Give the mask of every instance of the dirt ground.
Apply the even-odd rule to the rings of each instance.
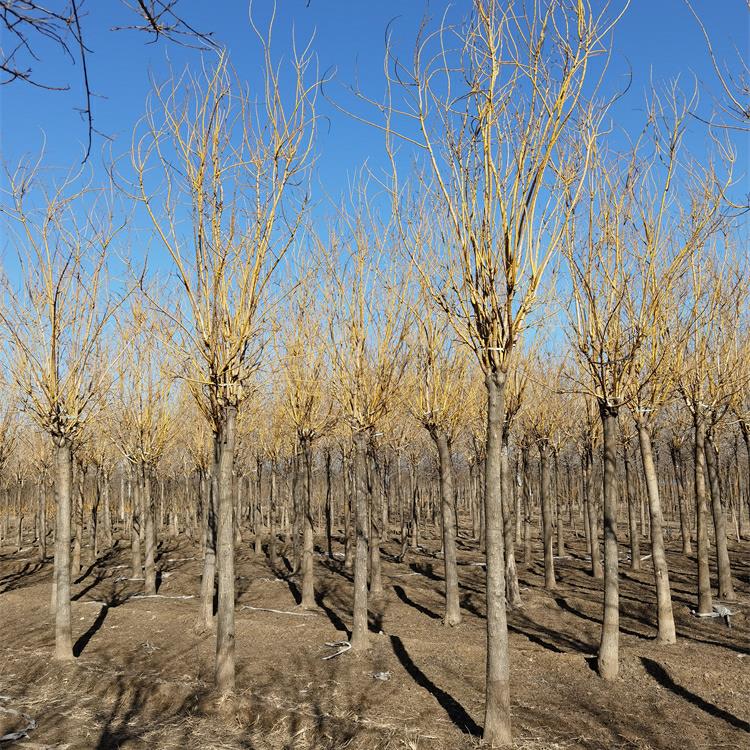
[[[160,585],[158,598],[139,598],[143,582],[127,579],[129,551],[124,543],[85,570],[75,583],[72,607],[76,663],[62,667],[52,661],[53,625],[49,613],[51,562],[40,565],[31,547],[17,554],[5,546],[0,557],[0,735],[36,722],[26,738],[1,745],[22,748],[288,748],[459,749],[478,747],[482,719],[485,636],[482,558],[472,541],[458,540],[464,623],[452,630],[442,625],[442,568],[436,539],[426,539],[424,549],[395,564],[396,543],[384,546],[385,603],[372,616],[371,650],[361,658],[349,653],[323,661],[333,650],[324,644],[346,639],[351,620],[351,578],[339,562],[316,555],[318,613],[295,611],[299,582],[284,569],[276,572],[245,543],[237,552],[237,699],[231,704],[218,702],[211,694],[214,638],[196,631],[201,564],[198,550],[186,541],[163,540],[159,548]],[[665,647],[654,644],[655,606],[650,559],[636,575],[621,568],[621,667],[619,680],[606,685],[591,668],[600,629],[601,584],[589,576],[581,539],[557,563],[558,589],[544,592],[541,562],[520,574],[524,608],[510,613],[513,720],[518,749],[547,748],[750,748],[750,541],[730,546],[737,595],[731,629],[718,619],[693,618],[695,563],[670,546],[670,569],[679,644]]]

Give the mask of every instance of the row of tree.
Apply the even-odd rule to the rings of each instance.
[[[689,155],[684,138],[694,102],[674,87],[652,94],[641,133],[623,139],[611,132],[608,109],[617,96],[605,90],[606,48],[621,11],[555,0],[543,5],[477,0],[466,24],[422,33],[409,66],[387,49],[385,102],[354,92],[383,133],[390,166],[385,177],[363,172],[346,200],[325,216],[309,202],[319,90],[309,47],[282,69],[270,53],[270,32],[257,34],[264,76],[252,96],[221,54],[215,64],[155,86],[134,133],[128,158],[111,169],[112,183],[103,189],[75,174],[59,182],[40,180],[41,164],[25,162],[7,175],[7,199],[1,207],[19,257],[10,267],[0,318],[5,337],[5,373],[25,411],[51,440],[55,512],[54,601],[56,658],[71,659],[70,576],[80,553],[85,486],[93,480],[108,545],[114,465],[131,491],[118,517],[127,515],[136,574],[143,546],[146,591],[155,591],[156,507],[169,507],[174,528],[198,529],[204,550],[203,619],[209,625],[216,585],[216,685],[223,694],[234,690],[234,551],[248,507],[259,540],[263,505],[242,498],[243,452],[257,461],[255,498],[266,466],[271,556],[275,554],[277,522],[299,543],[303,606],[314,606],[315,448],[343,440],[343,459],[324,448],[326,475],[338,464],[347,544],[354,571],[352,649],[367,648],[368,595],[380,596],[379,545],[387,526],[378,506],[405,478],[393,482],[393,456],[416,456],[421,447],[415,424],[423,427],[437,454],[439,500],[417,501],[416,459],[410,460],[410,540],[419,535],[419,510],[440,508],[446,583],[446,623],[460,621],[455,545],[456,447],[471,442],[474,475],[467,492],[486,554],[487,648],[485,739],[500,746],[511,742],[507,604],[518,606],[514,511],[530,532],[533,487],[540,503],[546,585],[554,587],[553,532],[562,537],[559,458],[576,456],[594,576],[604,576],[604,616],[598,662],[601,676],[612,680],[618,671],[618,435],[638,442],[658,603],[658,639],[675,641],[663,528],[663,502],[653,445],[656,429],[684,440],[686,419],[691,422],[699,613],[710,612],[707,501],[712,500],[721,597],[732,597],[718,446],[721,430],[734,420],[747,443],[749,361],[746,264],[734,254],[742,208],[734,196],[732,131],[710,129],[705,150]],[[145,222],[157,269],[170,268],[166,282],[144,267],[136,251]],[[158,499],[170,462],[179,464],[186,489]],[[631,532],[636,521],[632,458],[623,462]],[[280,465],[293,456],[291,499],[279,503]],[[676,494],[685,545],[690,542],[684,486]],[[538,453],[540,478],[529,481],[532,445]],[[204,419],[197,431],[187,403],[190,397]],[[136,207],[126,220],[119,204],[122,198]],[[605,543],[602,562],[598,544],[600,519]],[[741,490],[732,496],[739,524]],[[520,460],[522,492],[513,490]],[[96,546],[98,511],[90,516]],[[124,268],[115,250],[127,246]]]

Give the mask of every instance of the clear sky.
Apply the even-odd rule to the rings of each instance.
[[[332,96],[345,100],[344,86],[358,79],[362,88],[377,98],[383,91],[382,65],[386,25],[393,19],[396,48],[408,55],[423,12],[439,17],[449,5],[442,0],[432,0],[428,5],[418,0],[278,0],[274,45],[277,55],[287,53],[293,29],[299,41],[315,33],[314,46],[321,71],[336,69],[335,81],[328,88]],[[141,114],[151,75],[160,80],[166,77],[169,63],[177,70],[199,63],[200,53],[162,41],[150,45],[147,36],[134,32],[112,32],[111,27],[128,22],[127,12],[119,0],[87,0],[82,21],[90,53],[89,62],[96,128],[114,140],[114,154],[126,152],[134,123]],[[644,95],[650,79],[659,82],[679,75],[687,88],[695,75],[705,85],[701,105],[705,112],[711,108],[711,92],[720,93],[701,31],[682,0],[634,0],[616,31],[610,74],[617,78],[632,69],[633,81],[627,97],[617,105],[617,122],[624,127],[640,125]],[[73,65],[54,48],[46,46],[42,60],[35,67],[36,78],[54,85],[70,84],[69,92],[48,92],[19,82],[0,88],[0,144],[3,162],[13,164],[23,153],[36,153],[46,137],[46,163],[62,167],[80,162],[86,136],[86,127],[77,109],[84,102],[79,65]],[[333,196],[341,192],[348,177],[368,158],[376,162],[383,157],[382,135],[321,102],[321,112],[329,117],[321,126],[318,142],[318,181]],[[259,70],[258,49],[249,26],[247,0],[181,0],[181,14],[196,28],[212,32],[217,42],[227,46],[236,71],[251,82]],[[745,0],[692,0],[710,33],[718,57],[735,63],[738,52],[750,60],[750,14]],[[263,22],[273,4],[270,0],[254,0],[254,14]],[[739,171],[748,174],[747,137],[738,138],[741,151]],[[468,0],[452,4],[449,11],[455,18],[471,7]],[[97,136],[94,146],[95,159],[103,141]],[[695,138],[702,138],[705,131],[696,123]]]

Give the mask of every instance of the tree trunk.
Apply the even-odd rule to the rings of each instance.
[[[481,512],[479,506],[480,504],[479,489],[478,466],[476,461],[471,463],[469,470],[469,478],[471,494],[471,509],[472,531],[472,537],[475,541],[479,540],[481,531],[480,526]]]
[[[55,545],[56,590],[55,603],[55,659],[64,661],[73,660],[70,596],[71,491],[72,487],[72,446],[70,440],[59,439],[56,450],[56,471],[55,490],[57,509]]]
[[[369,556],[370,560],[369,591],[370,599],[382,600],[384,595],[382,580],[382,571],[380,551],[381,535],[380,520],[378,516],[377,508],[374,502],[375,495],[373,489],[377,490],[379,496],[381,489],[381,482],[379,481],[380,469],[374,454],[374,448],[371,444],[369,452],[372,458],[368,462],[369,469],[368,488],[370,527],[370,536],[368,542]]]
[[[710,614],[712,610],[712,599],[708,555],[708,540],[706,524],[706,494],[705,453],[705,422],[699,406],[695,403],[693,416],[694,424],[694,476],[696,509],[698,584],[698,614]]]
[[[580,482],[580,489],[582,501],[581,506],[584,528],[584,533],[587,551],[592,560],[592,549],[588,508],[587,479],[588,455],[588,450],[583,450],[580,454],[581,475]]]
[[[225,407],[224,423],[220,443],[218,486],[217,531],[218,601],[215,678],[217,690],[220,694],[227,694],[234,691],[235,683],[235,626],[234,621],[235,599],[233,507],[232,476],[234,465],[236,417],[237,409],[235,405]]]
[[[277,468],[275,459],[271,459],[271,466],[270,484],[269,495],[269,530],[270,534],[269,551],[269,555],[271,567],[275,570],[277,565],[277,538],[275,522],[276,510],[276,472]]]
[[[651,549],[657,599],[657,619],[658,631],[657,640],[662,643],[671,644],[676,642],[676,635],[673,614],[669,576],[662,530],[663,520],[656,468],[654,463],[650,433],[644,421],[638,424],[639,441],[649,504],[651,539]]]
[[[243,540],[241,528],[241,524],[243,517],[243,483],[242,478],[238,476],[237,472],[233,470],[232,479],[232,487],[233,505],[234,509],[233,514],[233,525],[234,545],[235,549],[241,546]]]
[[[263,462],[261,457],[257,458],[257,487],[255,496],[252,500],[254,509],[254,555],[259,556],[262,552],[262,515],[261,511],[262,491]]]
[[[366,472],[367,450],[367,433],[363,430],[358,430],[353,434],[354,448],[354,472],[355,522],[356,546],[354,564],[354,587],[353,620],[351,639],[352,649],[360,651],[368,647],[367,565],[368,561],[368,530],[369,522],[367,510],[367,481]]]
[[[746,477],[746,482],[745,499],[748,511],[748,516],[750,519],[750,424],[744,419],[740,419],[739,425],[746,451],[747,459],[747,463],[746,468],[747,472]]]
[[[590,444],[586,446],[585,457],[584,488],[584,497],[588,522],[591,547],[591,571],[594,579],[602,579],[604,575],[601,559],[601,553],[599,543],[598,520],[597,505],[594,499],[593,492],[593,446]]]
[[[679,513],[682,545],[682,553],[686,555],[692,555],[691,536],[689,518],[685,492],[684,473],[681,450],[679,445],[674,442],[670,443],[670,449],[677,487],[678,496],[677,500]]]
[[[103,512],[104,534],[105,545],[107,550],[111,549],[113,543],[112,532],[111,502],[110,493],[110,477],[108,471],[105,471],[102,476],[103,484]]]
[[[46,558],[46,542],[47,530],[46,507],[47,494],[46,481],[43,477],[38,486],[38,501],[39,505],[38,512],[38,531],[37,535],[38,555],[40,562],[44,562]]]
[[[147,595],[156,594],[156,568],[155,564],[156,546],[154,512],[154,504],[151,489],[152,490],[150,468],[142,463],[139,468],[139,478],[143,500],[145,531],[145,537],[144,541],[145,549],[144,574],[145,584],[144,588]]]
[[[600,413],[603,430],[604,469],[603,475],[604,529],[604,608],[601,638],[598,657],[598,670],[601,677],[606,680],[616,680],[619,667],[619,607],[618,568],[616,459],[617,443],[617,408],[600,401]]]
[[[722,600],[731,601],[736,598],[732,583],[730,562],[727,543],[726,518],[726,510],[723,499],[719,473],[719,457],[711,429],[706,431],[705,443],[706,465],[708,472],[715,536],[715,542],[718,576],[718,598]]]
[[[218,470],[220,447],[220,436],[214,436],[212,469],[208,477],[204,478],[203,486],[207,494],[204,498],[205,514],[205,538],[204,561],[201,583],[201,624],[206,629],[211,628],[213,623],[215,585],[216,571],[217,530]]]
[[[332,547],[333,522],[332,505],[332,485],[331,462],[331,450],[327,448],[325,454],[326,485],[325,504],[326,536],[326,545],[327,555],[330,560],[334,559]]]
[[[419,546],[419,522],[420,518],[419,509],[419,488],[415,478],[416,471],[413,458],[410,461],[410,478],[411,500],[410,537],[410,549],[417,550]]]
[[[555,498],[557,554],[560,559],[565,555],[564,526],[562,507],[561,502],[559,460],[559,450],[555,449],[553,452],[554,468],[554,486]]]
[[[506,596],[508,608],[515,609],[522,607],[515,555],[513,504],[511,465],[509,455],[508,433],[504,426],[501,437],[502,442],[501,455],[501,464],[504,534]]]
[[[446,433],[435,428],[431,434],[438,450],[443,534],[443,552],[445,576],[445,605],[444,624],[451,626],[460,625],[461,619],[456,550],[455,507],[454,472],[450,443]]]
[[[342,481],[344,496],[343,500],[344,512],[344,569],[351,570],[353,566],[352,523],[352,504],[354,493],[351,469],[343,446],[341,451],[342,469]]]
[[[17,478],[16,491],[16,553],[20,553],[23,545],[23,512],[22,499],[23,481],[21,478]]]
[[[487,392],[487,423],[485,473],[485,514],[487,645],[486,670],[486,697],[483,738],[489,745],[506,746],[512,745],[510,700],[510,671],[505,591],[505,566],[502,500],[501,446],[501,432],[504,421],[504,401],[505,375],[499,372],[486,374],[485,381]]]
[[[629,539],[631,555],[631,559],[630,570],[637,571],[641,570],[640,549],[640,537],[638,529],[638,513],[636,493],[632,475],[630,469],[630,442],[629,440],[623,444],[623,458],[627,499]]]
[[[544,566],[545,589],[553,591],[556,587],[553,553],[553,525],[550,492],[549,452],[549,442],[545,439],[541,439],[538,446],[540,462],[540,494],[542,514],[542,523]]]
[[[316,605],[314,593],[314,535],[312,509],[312,444],[310,438],[300,438],[300,445],[304,466],[304,488],[302,499],[303,544],[302,555],[302,593],[301,606],[305,609],[314,609]]]
[[[140,484],[137,480],[134,484],[134,491],[131,497],[131,578],[135,579],[140,578],[142,569],[140,539]],[[129,466],[129,490],[132,486],[132,466]]]
[[[75,578],[81,573],[81,560],[83,527],[83,515],[84,493],[85,473],[81,470],[79,465],[77,480],[78,487],[75,493],[74,513],[75,533],[74,531],[73,549],[71,565],[71,576]]]
[[[524,530],[523,534],[524,540],[524,565],[528,568],[532,562],[532,535],[533,531],[532,518],[532,509],[529,462],[529,447],[525,442],[521,448],[522,470],[522,491],[524,515]]]

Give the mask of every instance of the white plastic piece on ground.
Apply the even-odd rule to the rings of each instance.
[[[149,594],[138,594],[140,595],[135,595],[129,598],[136,599],[153,598],[174,599],[178,599],[182,600],[195,598],[195,595],[171,595]]]
[[[318,616],[316,612],[300,611],[300,612],[259,607],[255,607],[250,605],[243,605],[240,609],[247,609],[255,611],[260,611],[272,613],[296,616]]]
[[[727,607],[720,604],[712,604],[713,611],[709,613],[700,613],[696,610],[691,608],[689,610],[692,616],[703,618],[722,618],[727,626],[727,627],[731,628],[731,624],[730,617],[736,614]]]
[[[341,641],[337,642],[326,642],[325,645],[330,648],[335,648],[338,650],[333,653],[327,656],[322,657],[322,660],[329,660],[334,658],[342,654],[351,649],[351,643],[348,641]]]

